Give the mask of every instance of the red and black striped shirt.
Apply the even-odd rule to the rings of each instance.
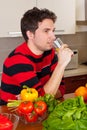
[[[8,101],[8,99],[17,99],[17,95],[19,95],[21,90],[23,89],[22,86],[25,85],[29,86],[30,88],[32,87],[37,89],[39,93],[39,95],[42,95],[42,97],[45,93],[43,87],[44,85],[49,79],[58,61],[58,59],[55,53],[54,49],[47,51],[46,51],[41,55],[37,55],[33,54],[29,48],[27,47],[27,43],[24,43],[19,46],[12,52],[9,55],[6,59],[3,66],[2,80],[1,83],[1,99],[5,101]],[[64,83],[62,78],[62,80],[59,88],[62,94],[64,94],[65,90],[65,88]]]

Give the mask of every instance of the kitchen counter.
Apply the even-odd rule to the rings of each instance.
[[[69,77],[82,75],[86,75],[87,73],[87,65],[78,65],[78,68],[69,70],[65,70],[64,75],[64,77]]]

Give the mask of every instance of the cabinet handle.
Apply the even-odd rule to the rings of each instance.
[[[55,30],[55,32],[64,32],[66,30]]]
[[[17,37],[22,36],[21,32],[8,32],[9,36],[12,37]]]
[[[81,77],[77,79],[73,79],[70,81],[74,82],[84,80],[86,80],[86,77]]]

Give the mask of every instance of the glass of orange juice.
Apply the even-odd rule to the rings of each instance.
[[[63,43],[64,44],[60,38],[57,38],[54,42],[54,47],[57,52]]]

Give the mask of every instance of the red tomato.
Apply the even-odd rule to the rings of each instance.
[[[25,115],[25,119],[29,122],[36,122],[38,120],[38,116],[36,112],[34,111]]]
[[[6,116],[0,115],[0,130],[12,130],[13,126],[13,124]]]
[[[23,102],[18,106],[18,110],[19,114],[23,114],[21,113],[26,114],[27,114],[33,111],[34,107],[33,103],[30,101],[25,101],[27,102]]]
[[[34,107],[34,109],[38,115],[42,116],[46,111],[47,109],[47,104],[43,101],[40,100],[40,101],[35,102]]]
[[[17,112],[19,116],[23,116],[24,115],[19,109],[18,107]]]

